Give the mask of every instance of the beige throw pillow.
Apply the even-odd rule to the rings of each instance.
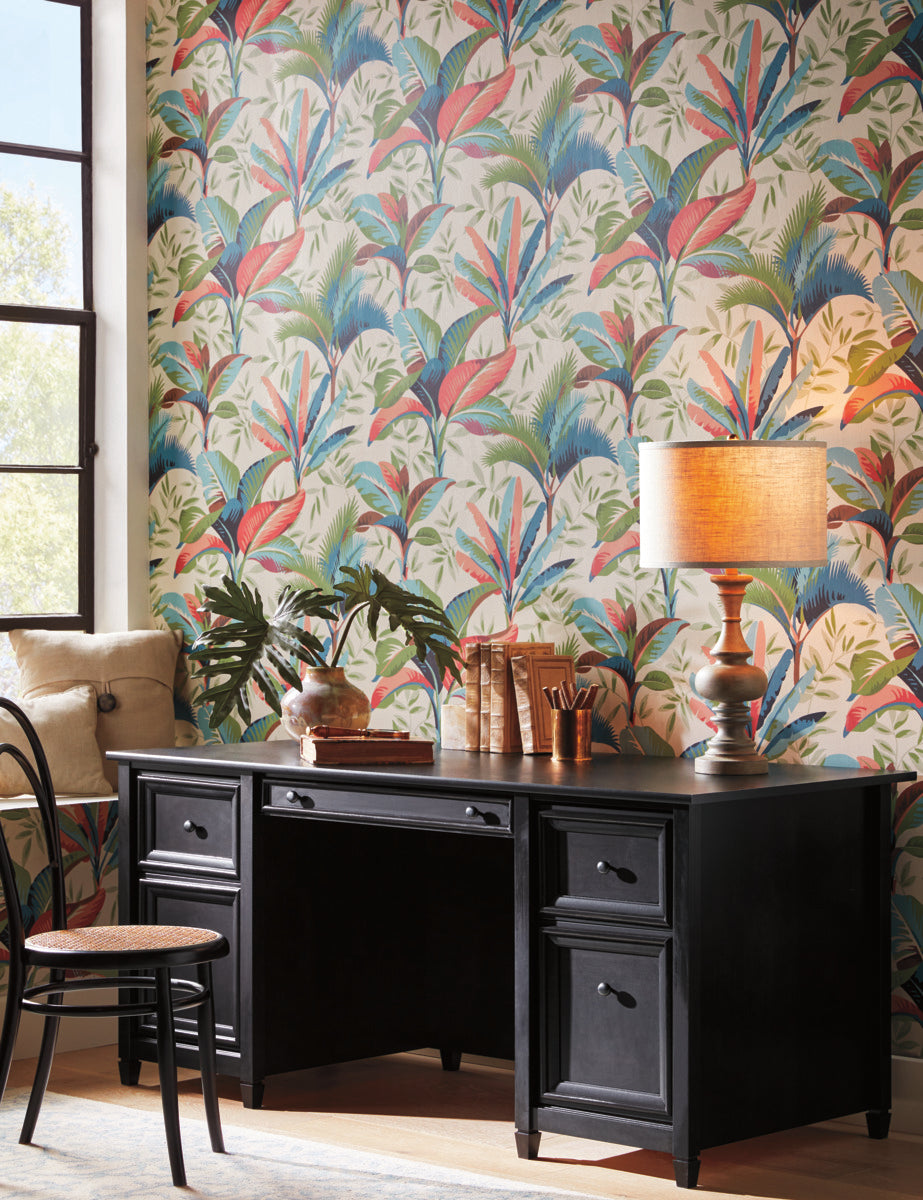
[[[175,745],[173,691],[180,637],[171,630],[142,630],[105,634],[22,629],[9,632],[21,674],[20,691],[24,700],[61,692],[79,683],[90,684],[96,692],[98,709],[95,737],[104,761],[104,771],[114,790],[117,786],[117,763],[104,760],[107,750],[161,748]]]
[[[90,685],[81,685],[62,692],[19,704],[34,726],[47,758],[54,788],[57,794],[97,795],[109,794],[112,790],[103,772],[103,763],[96,739],[97,712],[96,693]],[[0,794],[7,796],[31,793],[32,789],[22,769],[10,754],[0,754]],[[0,709],[0,742],[12,744],[24,751],[29,762],[34,766],[34,760],[25,734],[13,715],[4,709]]]

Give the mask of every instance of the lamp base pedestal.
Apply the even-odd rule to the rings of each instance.
[[[768,773],[768,762],[757,750],[748,729],[751,716],[750,702],[764,695],[768,680],[763,670],[747,662],[751,652],[740,630],[740,612],[745,590],[753,578],[730,569],[725,574],[711,577],[718,590],[723,613],[721,637],[712,652],[716,661],[701,669],[696,676],[696,688],[701,695],[713,702],[713,715],[718,731],[709,742],[706,752],[694,760],[695,772],[716,775],[755,775]]]
[[[719,702],[714,706],[713,715],[719,731],[709,742],[706,752],[694,759],[694,772],[713,775],[756,775],[768,773],[768,761],[756,748],[747,728],[750,717],[750,705],[746,702]]]

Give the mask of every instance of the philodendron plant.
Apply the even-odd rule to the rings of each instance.
[[[344,566],[333,591],[287,586],[280,591],[273,614],[267,615],[260,593],[226,575],[219,586],[207,586],[201,609],[218,620],[195,639],[188,658],[197,664],[192,676],[210,681],[200,697],[213,703],[208,725],[215,731],[236,710],[248,726],[252,722],[247,687],[252,680],[274,712],[281,717],[281,697],[284,686],[302,690],[298,662],[311,667],[337,667],[349,632],[356,620],[364,620],[371,641],[375,641],[383,614],[391,631],[402,630],[414,647],[414,657],[421,661],[431,653],[440,676],[447,671],[461,684],[456,632],[439,604],[392,582],[378,569],[365,565],[358,568]],[[322,640],[310,629],[305,629],[305,620],[342,621],[335,649],[328,661]]]

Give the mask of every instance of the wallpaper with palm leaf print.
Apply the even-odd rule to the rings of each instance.
[[[85,927],[95,924],[109,924],[117,922],[118,863],[117,803],[108,801],[88,803],[63,803],[58,807],[68,924],[72,927]],[[34,806],[4,812],[4,827],[16,873],[19,904],[27,936],[51,929],[51,886],[39,809]],[[9,927],[6,907],[10,900],[4,896],[0,909],[0,966],[9,961]],[[7,970],[0,972],[0,1002],[4,1002],[8,985]]]
[[[829,565],[819,570],[760,570],[748,593],[747,630],[771,686],[752,714],[756,739],[770,759],[921,767],[923,750],[923,0],[660,0],[149,0],[150,463],[152,592],[156,617],[192,639],[202,627],[202,590],[228,572],[272,597],[285,582],[328,586],[342,566],[367,561],[446,604],[463,643],[492,636],[551,639],[601,691],[592,729],[596,754],[696,754],[713,724],[691,681],[716,633],[717,609],[700,573],[638,569],[637,450],[640,440],[695,437],[818,438],[829,443]],[[907,1055],[923,1055],[923,784],[904,790],[894,815],[894,1047]],[[349,672],[371,692],[378,720],[436,734],[448,682],[389,637],[353,649]],[[258,700],[252,728],[226,723],[221,738],[265,738],[276,720]],[[185,716],[201,736],[211,736],[194,695]]]

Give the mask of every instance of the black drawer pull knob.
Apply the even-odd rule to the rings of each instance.
[[[606,997],[613,994],[614,990],[607,982],[600,982],[597,988],[597,991],[600,996]]]
[[[472,805],[468,805],[465,810],[465,815],[470,818],[475,818],[482,815],[476,807]]]
[[[602,860],[597,863],[596,868],[600,874],[605,874],[612,870],[612,866],[607,861]]]

